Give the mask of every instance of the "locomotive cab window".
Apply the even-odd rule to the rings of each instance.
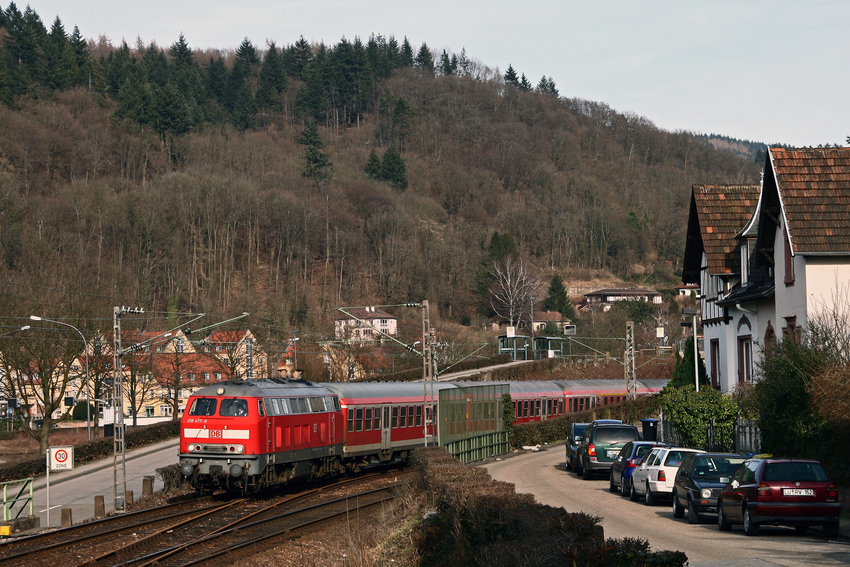
[[[262,399],[258,399],[258,413],[261,417],[265,416],[265,410],[264,406],[263,401]]]
[[[223,399],[221,402],[220,416],[248,416],[248,405],[246,400],[242,399]]]
[[[215,415],[218,400],[210,398],[196,398],[193,402],[188,415],[197,416],[208,416]]]

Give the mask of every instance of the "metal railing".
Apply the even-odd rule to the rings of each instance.
[[[33,516],[33,478],[4,482],[0,483],[2,487],[3,499],[3,521],[8,521],[19,518],[22,512],[29,506],[29,516]],[[15,485],[19,485],[12,498],[9,498],[9,490],[15,491]],[[20,504],[13,516],[12,514],[18,504]],[[24,494],[28,492],[28,496]]]

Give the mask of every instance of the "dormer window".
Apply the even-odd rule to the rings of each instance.
[[[748,244],[749,243],[745,240],[741,242],[740,249],[740,260],[741,264],[740,268],[741,276],[741,282],[743,288],[748,284],[749,261]]]

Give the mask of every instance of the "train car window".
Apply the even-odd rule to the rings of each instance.
[[[324,402],[326,411],[330,412],[338,410],[338,401],[334,398],[330,396],[324,397]]]
[[[514,405],[514,413],[515,417],[521,417],[521,402],[515,400]]]
[[[536,399],[538,400],[535,400],[535,411],[534,416],[538,417],[541,416],[541,408],[542,402],[540,399]]]
[[[365,408],[364,425],[364,431],[371,431],[372,427],[373,414],[373,410],[370,406],[369,408]]]
[[[189,415],[196,416],[210,416],[215,414],[217,407],[217,400],[210,398],[196,398],[193,402],[190,408]]]
[[[260,417],[266,416],[265,415],[265,411],[264,404],[262,399],[258,399],[258,413]]]
[[[246,400],[242,399],[222,399],[219,415],[224,416],[248,416],[248,405]]]
[[[422,425],[422,415],[423,407],[421,406],[416,406],[416,413],[415,424],[417,427]]]
[[[393,428],[397,428],[398,426],[398,418],[399,410],[398,406],[394,406],[392,409],[392,416],[391,427]]]
[[[308,399],[310,403],[310,408],[312,412],[324,412],[324,404],[322,399],[318,397],[312,397]]]
[[[400,425],[402,428],[406,427],[407,421],[406,417],[407,415],[407,406],[401,406],[400,409],[399,421]]]
[[[278,403],[276,398],[268,398],[268,412],[270,416],[282,415],[281,414]]]
[[[356,431],[363,431],[363,422],[364,412],[363,408],[356,408]]]
[[[524,408],[523,409],[523,417],[528,418],[530,414],[529,413],[529,409],[530,401],[528,400],[524,400],[523,403]]]
[[[290,410],[289,400],[285,398],[278,398],[277,401],[282,415],[286,415],[292,413],[291,408]]]
[[[407,425],[408,427],[412,427],[414,426],[414,422],[415,414],[414,406],[409,406],[408,411],[408,416]]]
[[[306,414],[310,412],[309,404],[307,398],[302,398],[292,398],[291,401],[294,402],[297,409],[294,413]]]
[[[347,413],[347,431],[349,432],[353,432],[354,430],[354,409],[352,408],[348,408]]]

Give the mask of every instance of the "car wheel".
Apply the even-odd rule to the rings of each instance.
[[[614,484],[613,473],[609,481],[609,492],[614,493],[618,492],[618,487]]]
[[[593,476],[591,472],[587,467],[583,465],[582,467],[583,477],[584,480],[591,480]]]
[[[720,501],[718,501],[718,529],[721,531],[731,531],[731,524],[727,520]]]
[[[684,510],[681,506],[678,501],[678,497],[675,491],[673,493],[673,514],[674,518],[680,519],[684,517]]]
[[[797,525],[793,527],[795,527],[795,531],[799,534],[801,535],[805,535],[808,531],[809,529],[809,525]]]
[[[839,522],[831,522],[823,525],[823,531],[825,536],[832,538],[839,536]]]
[[[649,485],[648,480],[646,485],[645,500],[645,504],[648,506],[654,506],[656,503],[656,498],[652,492]]]
[[[638,501],[638,495],[635,490],[634,483],[630,481],[630,488],[629,497],[631,501]]]
[[[699,524],[701,519],[696,510],[696,508],[692,500],[690,498],[688,501],[688,520],[690,524]]]
[[[745,534],[749,536],[754,536],[758,535],[759,531],[759,526],[757,523],[753,522],[748,508],[747,508],[745,503],[744,505],[743,514],[743,522]]]
[[[621,495],[625,497],[629,495],[629,489],[627,481],[628,480],[624,477],[621,482],[620,487],[620,491]]]

